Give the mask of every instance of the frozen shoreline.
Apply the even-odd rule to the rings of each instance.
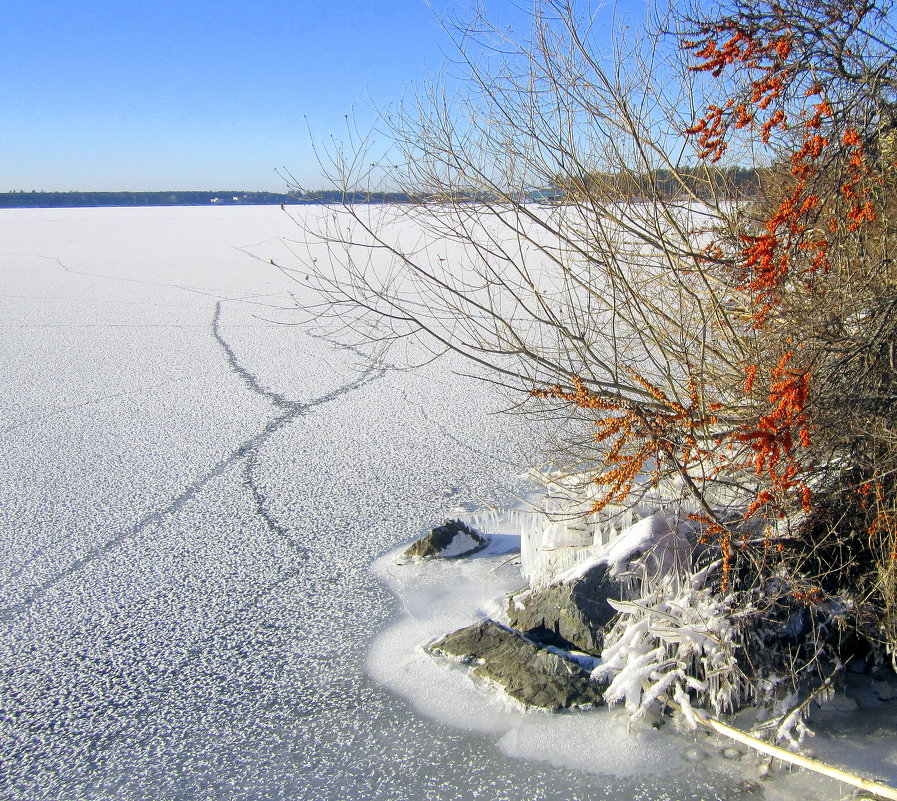
[[[556,714],[522,709],[499,690],[471,680],[466,668],[436,660],[421,649],[424,644],[483,618],[502,619],[502,597],[524,585],[518,566],[507,561],[520,544],[513,532],[513,524],[496,513],[458,516],[491,536],[487,549],[464,560],[402,561],[402,547],[390,550],[378,558],[371,569],[399,600],[401,614],[372,643],[366,670],[375,681],[408,700],[418,712],[450,726],[484,735],[491,746],[512,757],[618,778],[637,777],[669,786],[686,785],[697,777],[735,792],[761,793],[767,801],[823,800],[850,796],[851,787],[807,772],[780,768],[769,778],[760,780],[762,759],[748,749],[718,735],[680,730],[669,720],[658,729],[645,723],[629,728],[625,711],[618,707]],[[852,681],[848,697],[840,696],[814,713],[810,725],[818,733],[806,750],[813,756],[846,769],[893,783],[897,780],[897,722],[893,718],[895,704],[880,703],[862,682]],[[844,731],[855,733],[846,741]]]

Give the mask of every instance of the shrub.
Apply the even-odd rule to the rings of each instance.
[[[611,639],[615,655],[655,653],[659,661],[644,676],[642,703],[664,677],[675,697],[731,709],[748,700],[767,702],[781,721],[772,731],[789,737],[808,696],[826,687],[850,656],[897,660],[897,465],[895,355],[894,185],[897,178],[896,40],[885,9],[874,2],[740,2],[688,14],[608,57],[600,49],[590,11],[565,0],[544,0],[534,15],[531,34],[520,41],[480,19],[458,31],[459,58],[468,80],[460,86],[437,86],[383,119],[391,134],[390,166],[371,172],[370,139],[335,154],[331,176],[348,193],[388,189],[415,200],[387,208],[348,203],[313,232],[330,244],[332,259],[319,262],[312,278],[324,309],[346,335],[381,348],[413,336],[437,353],[458,352],[556,424],[555,459],[571,474],[589,476],[594,513],[665,483],[684,488],[700,588],[679,576],[677,596],[663,577],[644,575],[640,591],[647,604],[628,608]],[[721,615],[727,645],[707,653],[682,648],[681,634],[657,627],[674,596]],[[617,647],[635,634],[627,619],[656,650]],[[423,233],[409,242],[407,220]]]

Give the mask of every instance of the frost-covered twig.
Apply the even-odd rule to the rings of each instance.
[[[593,680],[610,682],[604,694],[608,704],[623,701],[633,720],[641,717],[656,700],[668,694],[680,699],[680,704],[692,694],[708,703],[715,710],[731,710],[737,703],[741,685],[741,674],[735,658],[734,632],[726,617],[726,609],[709,593],[692,589],[690,582],[673,598],[664,598],[664,587],[636,601],[612,603],[620,614],[607,637],[601,665],[592,672]],[[694,725],[687,713],[685,718]]]
[[[666,697],[661,699],[672,708],[683,713],[684,716],[691,720],[760,752],[770,756],[833,778],[891,801],[897,801],[897,789],[855,775],[846,771],[810,758],[788,751],[707,716],[691,708],[680,705],[679,698],[673,699]]]

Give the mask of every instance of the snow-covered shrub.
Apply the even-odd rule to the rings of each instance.
[[[846,620],[852,613],[852,602],[844,598],[808,607],[792,583],[783,579],[770,580],[764,586],[718,593],[719,559],[687,572],[656,572],[657,557],[649,552],[642,554],[621,573],[632,588],[638,587],[631,600],[610,602],[618,613],[607,632],[601,662],[592,672],[592,679],[607,685],[603,698],[610,704],[623,703],[632,720],[641,718],[652,708],[674,700],[686,724],[697,726],[695,709],[716,716],[735,712],[746,705],[756,706],[757,724],[753,732],[760,737],[798,747],[809,732],[804,720],[813,702],[826,700],[833,691],[834,681],[843,666],[839,657]]]
[[[636,600],[611,603],[620,612],[606,637],[602,663],[591,673],[594,680],[609,683],[604,696],[608,703],[624,702],[633,720],[639,718],[659,699],[670,697],[679,703],[687,720],[693,725],[692,700],[716,714],[734,711],[742,702],[748,685],[738,663],[737,654],[739,632],[729,618],[730,609],[725,601],[709,591],[703,586],[710,571],[706,568],[686,582],[676,582],[667,577],[646,594]]]

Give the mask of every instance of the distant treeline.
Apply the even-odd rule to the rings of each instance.
[[[740,167],[720,168],[706,165],[695,167],[683,167],[675,170],[663,169],[641,173],[624,172],[618,173],[595,172],[578,175],[559,175],[552,182],[551,188],[542,192],[554,194],[553,199],[560,202],[571,201],[592,196],[604,199],[616,197],[632,200],[692,196],[705,199],[711,198],[736,200],[751,197],[758,193],[770,170]]]
[[[64,192],[23,191],[0,193],[0,208],[22,208],[253,205],[345,204],[382,203],[417,203],[500,202],[500,198],[473,190],[459,190],[450,196],[418,195],[396,192],[349,192],[333,189],[292,194],[236,191]],[[593,195],[605,198],[617,196],[623,199],[634,200],[687,195],[702,198],[742,199],[757,194],[767,171],[743,167],[717,168],[703,166],[676,170],[659,170],[644,174],[624,173],[589,173],[578,176],[557,176],[547,187],[530,189],[521,196],[524,201],[555,203],[576,202]]]
[[[52,192],[24,191],[0,193],[0,208],[35,208],[173,206],[246,205],[279,205],[349,203],[384,203],[409,202],[409,196],[399,193],[347,193],[336,190],[323,190],[296,195],[265,192],[221,191],[83,192]]]

